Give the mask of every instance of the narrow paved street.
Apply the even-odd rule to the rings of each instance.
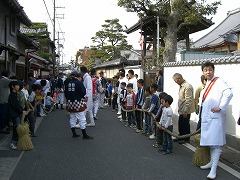
[[[23,153],[22,157],[19,161],[11,177],[12,180],[40,180],[44,179],[55,180],[76,180],[80,179],[85,180],[99,179],[103,180],[124,179],[150,179],[173,180],[180,180],[205,179],[209,171],[204,171],[192,165],[192,158],[193,152],[184,146],[174,142],[174,147],[173,154],[169,155],[163,155],[151,146],[154,142],[143,135],[135,133],[133,129],[124,127],[125,123],[117,121],[117,116],[115,112],[111,112],[110,108],[100,109],[98,115],[99,119],[96,123],[96,127],[87,127],[87,133],[95,138],[92,140],[84,140],[81,138],[72,138],[68,122],[69,118],[65,110],[56,110],[43,119],[36,133],[38,137],[33,139],[34,150]],[[239,179],[218,167],[218,180],[230,180]],[[81,130],[76,131],[81,135]]]

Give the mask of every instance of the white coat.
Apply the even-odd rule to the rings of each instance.
[[[226,142],[226,111],[230,101],[233,95],[231,89],[222,79],[218,78],[214,84],[213,85],[210,91],[202,105],[201,122],[201,134],[200,145],[203,146],[222,146],[227,143]],[[208,81],[205,87],[201,92],[200,100],[200,104],[202,101],[202,97],[210,82],[211,81]],[[213,112],[210,110],[214,107],[219,107],[221,110],[218,112]]]

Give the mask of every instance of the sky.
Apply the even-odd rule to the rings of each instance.
[[[75,59],[75,56],[78,49],[82,49],[86,46],[90,46],[93,45],[91,39],[97,31],[101,30],[101,25],[104,24],[106,19],[112,19],[117,18],[120,20],[120,24],[125,28],[125,26],[130,27],[134,24],[139,20],[136,14],[137,13],[127,12],[124,8],[117,6],[118,0],[55,0],[56,4],[56,38],[58,38],[57,32],[59,32],[60,45],[61,43],[65,47],[61,50],[62,58],[65,63],[70,62],[71,59]],[[52,38],[53,26],[52,22],[53,16],[53,0],[18,0],[23,9],[32,22],[47,22],[48,26],[48,29],[51,33]],[[213,16],[212,21],[216,24],[205,30],[191,35],[189,36],[195,41],[203,36],[210,31],[215,27],[222,21],[227,17],[227,12],[235,9],[240,7],[240,0],[221,0],[222,5],[219,6],[217,14]],[[134,49],[140,49],[139,42],[140,36],[139,31],[127,35],[128,43],[132,45]],[[210,3],[215,0],[206,0]],[[49,15],[47,12],[48,9]]]

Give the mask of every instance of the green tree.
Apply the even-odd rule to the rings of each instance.
[[[196,24],[199,21],[205,16],[207,16],[215,14],[219,5],[222,4],[218,1],[214,2],[211,4],[207,4],[205,0],[118,0],[118,5],[127,9],[128,10],[136,12],[141,17],[146,17],[155,16],[160,18],[165,22],[166,26],[165,31],[162,35],[164,42],[163,61],[168,62],[175,61],[175,57],[177,49],[177,33],[183,26]]]
[[[121,57],[120,56],[120,50],[126,49],[130,49],[133,47],[132,46],[128,44],[127,39],[126,41],[127,36],[123,34],[123,29],[119,22],[119,19],[112,19],[110,20],[105,20],[105,24],[102,25],[102,29],[100,31],[96,32],[95,36],[91,38],[92,40],[96,45],[92,46],[92,47],[95,51],[92,55],[93,60],[94,59],[100,59],[102,62],[107,60],[110,58],[112,59]]]
[[[32,26],[30,27],[28,27],[24,26],[22,30],[23,30],[24,34],[33,39],[39,44],[39,47],[37,51],[36,52],[39,56],[47,60],[51,60],[52,55],[53,54],[49,53],[49,45],[51,41],[50,36],[49,37],[50,33],[47,29],[47,25],[46,23],[42,23],[34,22]]]

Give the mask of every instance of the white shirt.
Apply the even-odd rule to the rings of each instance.
[[[88,73],[85,73],[83,77],[84,81],[83,82],[84,86],[86,89],[86,97],[92,97],[92,85],[93,87],[92,83],[92,79]]]
[[[133,92],[136,94],[138,92],[137,81],[136,77],[132,77],[134,78],[129,79],[128,83],[134,84],[133,85]]]
[[[26,100],[28,99],[29,95],[28,90],[27,90],[23,88],[22,90],[21,90]]]
[[[164,127],[167,128],[172,125],[173,125],[172,119],[173,117],[173,112],[171,107],[166,108],[165,106],[163,109],[163,110],[161,118],[159,124],[160,124]]]

